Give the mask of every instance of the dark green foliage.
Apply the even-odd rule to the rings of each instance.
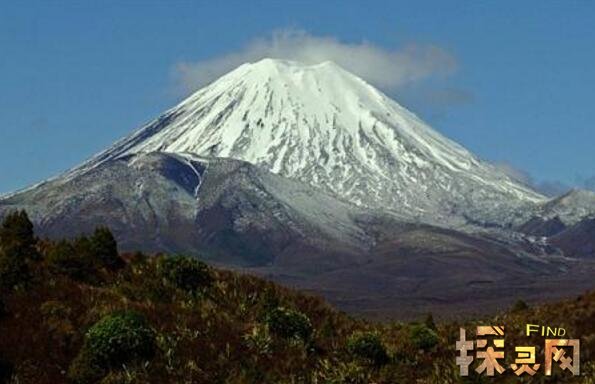
[[[0,320],[4,317],[8,315],[8,311],[5,303],[2,299],[1,297],[0,299]]]
[[[34,235],[33,226],[25,211],[16,211],[7,215],[0,226],[0,248],[10,252],[15,256],[21,257],[27,260],[37,260],[39,255],[36,249],[36,239]]]
[[[93,280],[94,272],[92,261],[85,253],[80,251],[72,244],[63,240],[51,247],[47,252],[46,259],[50,268],[55,272],[67,275],[68,276],[80,281],[89,281]]]
[[[430,313],[428,313],[424,321],[424,324],[430,329],[435,331],[437,328],[433,318],[433,315]]]
[[[0,226],[0,244],[6,246],[12,243],[18,246],[31,246],[35,244],[35,240],[33,228],[33,225],[29,219],[27,213],[24,211],[15,211],[7,215]]]
[[[101,227],[96,230],[91,237],[81,236],[70,242],[64,240],[50,246],[46,252],[46,256],[49,267],[55,272],[64,274],[80,281],[93,282],[97,282],[99,276],[98,272],[104,268],[110,271],[114,271],[124,266],[124,262],[120,257],[117,251],[117,244],[112,234],[107,228]]]
[[[122,311],[105,316],[91,327],[85,335],[85,342],[81,350],[70,366],[68,372],[69,380],[77,384],[95,383],[102,379],[108,371],[113,369],[118,370],[127,364],[149,360],[154,356],[156,348],[155,341],[155,334],[144,317],[139,313],[132,311]]]
[[[526,310],[530,308],[529,307],[524,301],[519,299],[514,304],[511,309],[512,312],[521,312]]]
[[[117,243],[113,235],[109,229],[105,227],[100,227],[95,230],[94,234],[90,237],[88,246],[93,257],[101,266],[113,270],[119,269],[124,266],[124,263],[118,254]],[[80,244],[78,245],[82,246],[85,244]]]
[[[137,361],[143,361],[151,359],[155,352],[155,333],[150,327],[144,316],[134,311],[123,311],[114,313],[104,317],[89,329],[86,335],[85,346],[83,347],[100,366],[108,368],[118,368],[127,363]]]
[[[177,288],[190,292],[195,292],[206,289],[212,285],[213,279],[210,269],[206,264],[196,259],[182,256],[176,256],[172,257],[164,257],[159,260],[158,268],[162,277],[170,284]]]
[[[15,248],[12,247],[8,249],[0,249],[0,288],[11,289],[20,286],[26,285],[30,279],[29,269],[26,261]]]
[[[438,344],[438,336],[435,331],[429,328],[424,324],[414,324],[411,328],[410,335],[412,344],[417,348],[425,350],[431,349]]]
[[[146,263],[147,259],[147,255],[139,251],[138,251],[131,254],[128,259],[129,263],[134,265],[138,265]]]
[[[291,340],[300,340],[305,342],[309,341],[313,331],[311,323],[308,317],[304,314],[300,312],[282,307],[278,307],[269,312],[266,317],[266,323],[272,333],[284,339]]]
[[[360,333],[359,332],[352,335],[349,338],[347,342],[347,348],[350,354],[357,358],[364,360],[378,366],[386,364],[389,359],[386,349],[377,333],[368,332]]]
[[[100,365],[96,358],[89,349],[83,348],[81,351],[69,366],[67,374],[69,381],[75,384],[88,384],[95,383],[101,379],[106,373],[106,369]]]
[[[0,358],[0,384],[5,384],[9,383],[13,373],[14,369],[13,364],[8,361],[4,359]]]
[[[33,225],[29,219],[25,211],[17,211],[7,215],[0,226],[0,288],[11,288],[24,285],[30,280],[28,261],[39,259],[39,255],[35,247],[36,241],[33,230]]]

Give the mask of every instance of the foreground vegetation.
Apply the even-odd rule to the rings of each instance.
[[[318,298],[293,291],[258,278],[211,268],[196,259],[166,255],[118,254],[116,242],[108,229],[99,227],[92,235],[68,241],[54,242],[35,238],[32,225],[23,211],[7,216],[0,229],[0,383],[160,383],[421,383],[520,382],[512,373],[494,378],[460,378],[455,361],[454,345],[459,333],[459,324],[435,324],[431,317],[419,323],[368,323],[337,311]],[[574,300],[531,308],[519,302],[510,312],[493,319],[484,319],[481,324],[519,325],[507,333],[507,343],[521,345],[528,344],[521,333],[526,323],[564,326],[572,336],[581,338],[582,377],[573,378],[566,372],[550,378],[538,373],[532,381],[525,378],[523,382],[594,382],[595,334],[595,293],[588,293]],[[469,330],[476,323],[465,324]]]

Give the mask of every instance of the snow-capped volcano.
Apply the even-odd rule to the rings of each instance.
[[[131,154],[152,152],[187,153],[203,156],[235,158],[258,165],[283,176],[311,184],[357,205],[385,209],[411,217],[439,221],[461,218],[484,222],[501,221],[501,216],[509,216],[514,209],[525,204],[544,201],[543,196],[516,182],[492,166],[479,160],[467,150],[433,130],[412,113],[358,77],[331,62],[309,65],[281,60],[265,59],[255,63],[244,64],[191,96],[130,136],[122,140],[75,171],[77,173],[111,159]]]
[[[181,253],[196,256],[218,265],[244,268],[285,283],[323,294],[345,310],[395,308],[401,315],[454,310],[444,303],[457,303],[457,317],[463,307],[476,308],[478,302],[489,304],[522,291],[528,299],[543,298],[543,292],[574,292],[592,288],[594,196],[576,191],[549,201],[425,125],[419,118],[364,81],[332,63],[309,65],[268,59],[252,64],[245,64],[196,93],[128,137],[73,170],[23,191],[0,197],[0,219],[15,209],[26,209],[40,236],[56,239],[88,233],[101,224],[111,228],[124,251]],[[465,305],[471,296],[475,305]],[[478,283],[477,276],[489,276]]]

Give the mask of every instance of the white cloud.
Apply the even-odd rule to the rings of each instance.
[[[507,162],[500,162],[494,164],[497,168],[511,178],[515,180],[528,186],[534,187],[535,183],[534,179],[530,173]]]
[[[274,32],[270,37],[253,40],[239,51],[203,61],[178,63],[174,69],[174,75],[179,87],[186,92],[196,90],[245,62],[253,62],[266,57],[298,61],[313,64],[330,60],[377,86],[386,90],[393,90],[399,86],[437,75],[442,76],[451,74],[457,67],[457,60],[447,51],[437,46],[411,44],[396,50],[385,49],[365,41],[357,44],[340,42],[337,38],[314,36],[306,32],[292,29]]]

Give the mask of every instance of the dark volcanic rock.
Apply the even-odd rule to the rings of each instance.
[[[561,248],[567,256],[579,258],[595,258],[595,216],[594,218],[586,219],[551,238],[551,243]]]
[[[475,312],[479,305],[485,312],[495,311],[499,302],[508,302],[511,295],[527,298],[544,297],[543,290],[555,283],[560,288],[551,294],[561,295],[588,287],[593,269],[592,263],[584,262],[579,265],[547,252],[547,247],[485,232],[473,234],[405,221],[391,214],[357,207],[303,183],[287,179],[245,162],[235,160],[162,153],[149,153],[126,156],[106,161],[96,166],[80,169],[22,192],[0,199],[0,216],[13,209],[27,209],[40,235],[56,239],[91,232],[98,225],[108,225],[114,232],[122,250],[189,254],[205,259],[216,265],[242,269],[290,285],[322,294],[342,309],[371,316],[386,314],[399,318],[408,318],[430,311],[439,315]],[[567,244],[578,244],[577,239],[588,241],[575,252],[587,251],[591,224],[587,223],[571,232],[563,231],[559,238],[559,246],[574,252]]]
[[[535,217],[519,227],[519,231],[526,234],[537,236],[549,237],[561,232],[566,228],[566,226],[557,215],[553,219],[545,219],[541,217]]]

